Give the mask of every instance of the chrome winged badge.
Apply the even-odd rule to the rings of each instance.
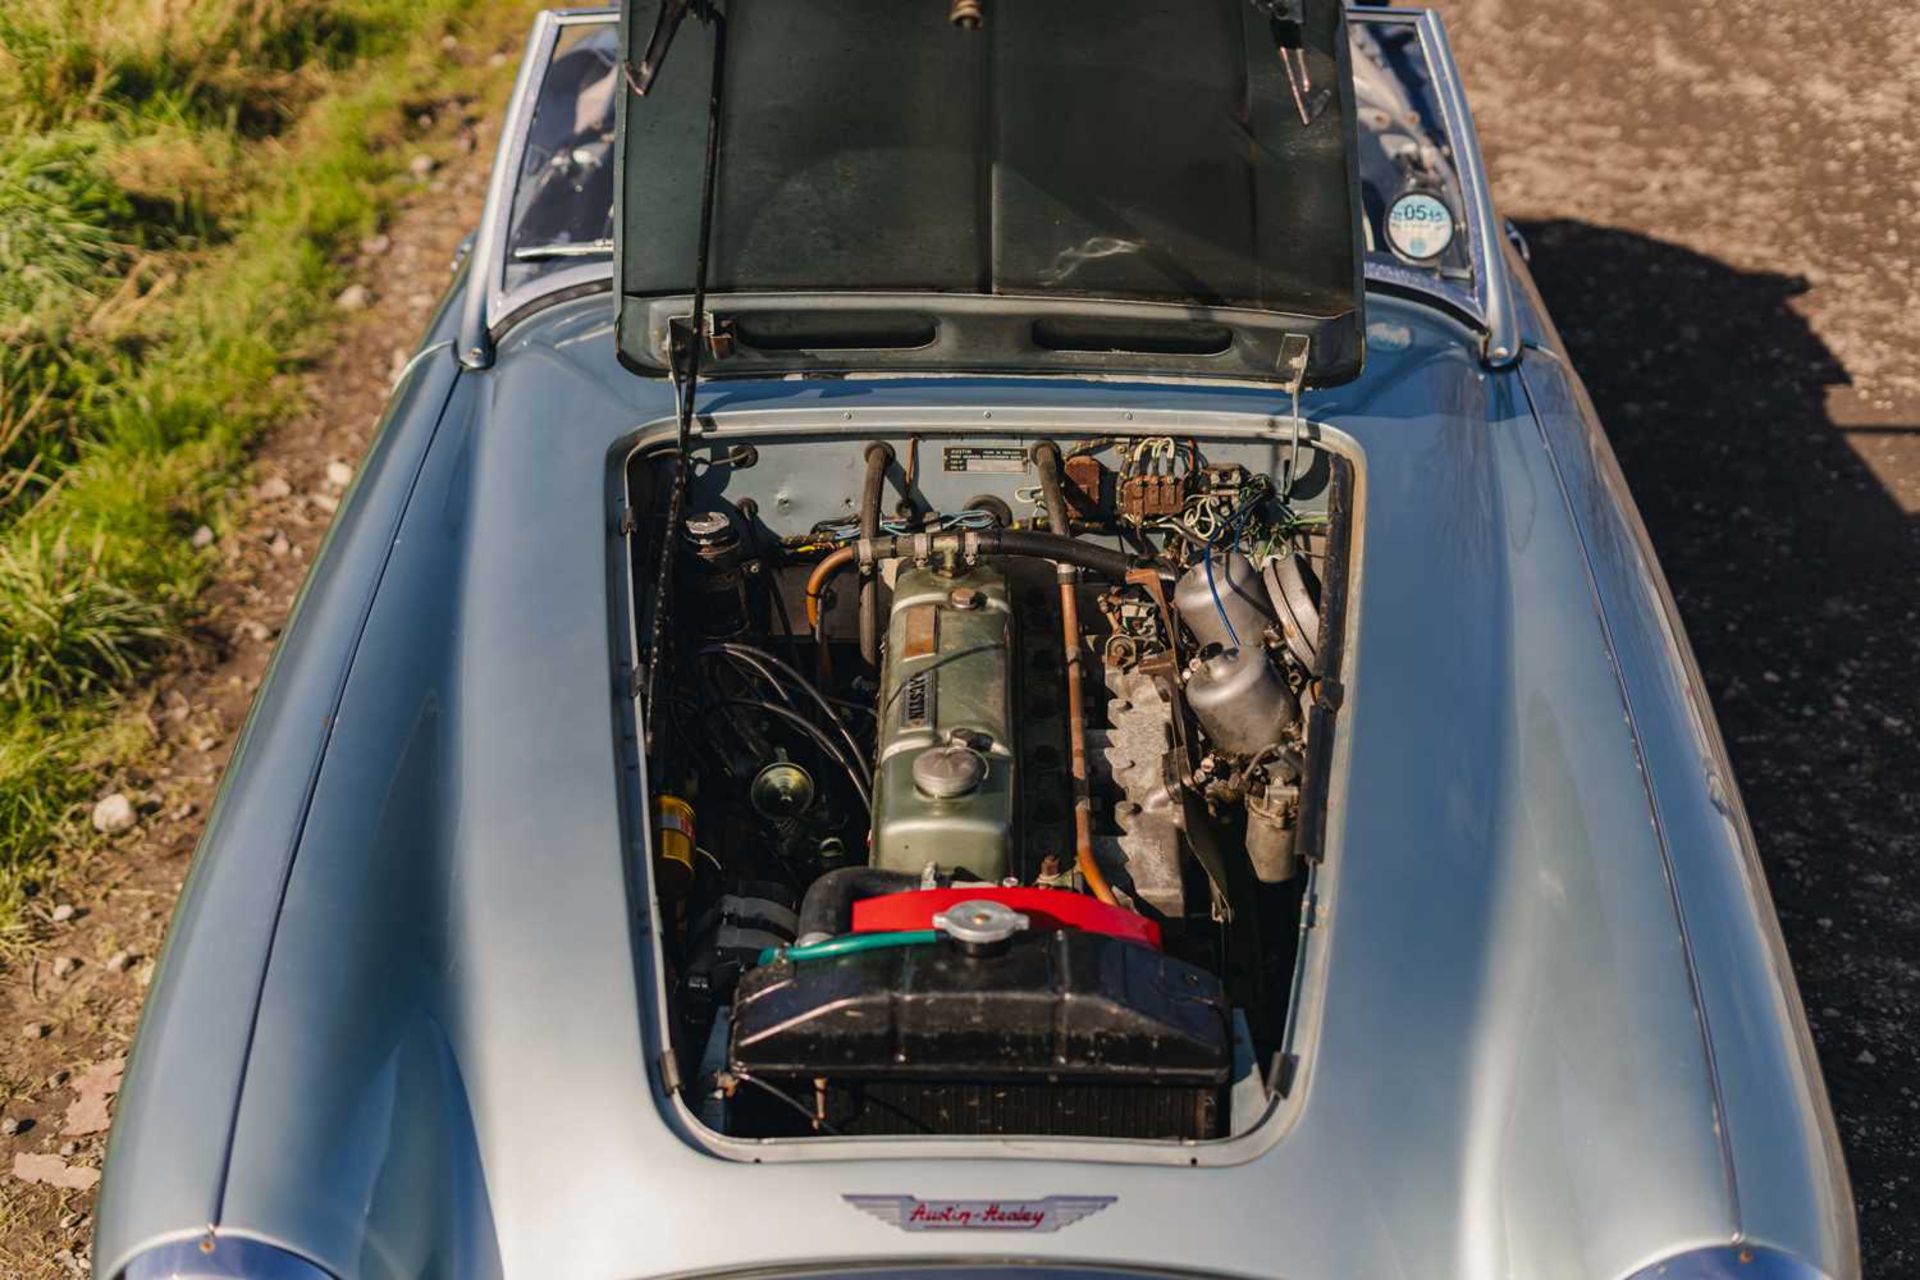
[[[1112,1196],[1051,1196],[1037,1200],[924,1200],[908,1195],[847,1195],[842,1197],[852,1206],[905,1231],[952,1230],[996,1230],[1052,1232],[1108,1207],[1117,1198]]]

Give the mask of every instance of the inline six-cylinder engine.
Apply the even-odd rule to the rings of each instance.
[[[878,742],[870,864],[916,874],[929,865],[942,866],[994,884],[1007,876],[1014,857],[1019,758],[1014,606],[1005,574],[990,565],[943,564],[902,568],[895,577],[876,705]]]
[[[1019,1134],[1206,1140],[1245,1126],[1283,1079],[1286,1002],[1302,897],[1302,817],[1311,810],[1332,706],[1312,693],[1328,676],[1336,594],[1323,586],[1342,551],[1344,464],[1308,448],[1277,477],[1242,460],[1254,450],[1156,437],[1110,437],[1063,450],[1051,443],[945,446],[939,488],[983,488],[954,506],[889,443],[861,450],[843,515],[775,525],[766,513],[792,506],[805,455],[766,448],[707,471],[682,528],[654,533],[677,564],[654,659],[673,670],[653,737],[654,885],[668,927],[677,1056],[711,1126],[740,1136],[793,1137],[870,1133]]]

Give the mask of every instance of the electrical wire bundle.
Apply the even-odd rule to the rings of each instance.
[[[745,695],[705,697],[698,702],[702,714],[717,713],[731,721],[745,712],[767,717],[803,734],[822,754],[827,762],[842,768],[865,809],[871,810],[872,777],[863,749],[830,700],[793,667],[767,650],[734,642],[715,642],[698,649],[698,656],[723,660],[754,684],[771,694],[771,699]]]
[[[1294,536],[1303,529],[1325,524],[1325,516],[1296,513],[1277,492],[1272,478],[1264,474],[1253,474],[1243,483],[1231,500],[1219,494],[1203,493],[1190,497],[1175,527],[1198,549],[1215,607],[1234,644],[1241,643],[1220,593],[1214,569],[1215,553],[1243,552],[1256,567],[1289,550]]]

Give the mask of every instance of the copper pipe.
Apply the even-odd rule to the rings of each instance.
[[[828,581],[832,576],[854,560],[857,549],[852,546],[844,546],[830,553],[817,564],[809,576],[805,589],[804,602],[809,629],[817,629],[820,622],[820,599]]]
[[[818,680],[823,689],[832,683],[831,657],[825,634],[820,606],[820,598],[832,576],[855,559],[856,549],[850,545],[834,550],[817,564],[810,575],[805,588],[804,603],[810,633],[816,643]]]
[[[1073,792],[1076,864],[1089,891],[1102,903],[1118,905],[1115,895],[1095,857],[1093,848],[1091,802],[1086,748],[1083,679],[1081,665],[1082,654],[1075,584],[1072,580],[1073,570],[1062,565],[1059,586],[1068,697],[1068,722],[1070,741],[1070,766]]]
[[[1057,564],[1068,703],[1068,721],[1074,816],[1076,865],[1090,893],[1103,903],[1118,905],[1115,895],[1097,861],[1093,850],[1091,800],[1085,736],[1085,715],[1081,639],[1076,590],[1076,570],[1066,563]],[[1049,442],[1035,447],[1034,455],[1051,532],[1061,536],[1070,535],[1069,515],[1061,483],[1061,456],[1057,446]]]

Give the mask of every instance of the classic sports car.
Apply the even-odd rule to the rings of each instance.
[[[1709,703],[1610,450],[1489,195],[1455,66],[1432,13],[1300,0],[633,0],[625,12],[549,13],[534,29],[480,227],[305,589],[197,857],[127,1075],[98,1219],[98,1276],[378,1279],[710,1276],[1853,1277],[1859,1268],[1850,1194],[1800,1005]]]

